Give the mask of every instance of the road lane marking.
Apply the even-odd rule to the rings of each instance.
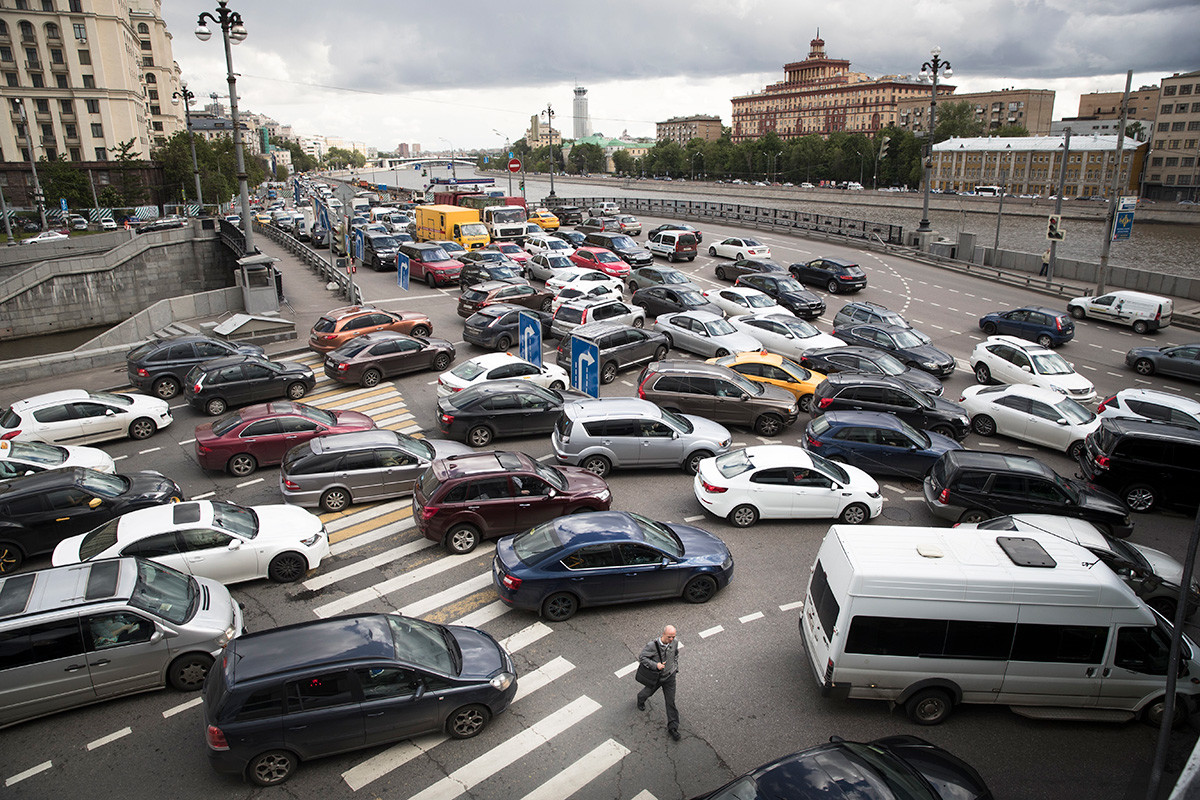
[[[405,616],[418,617],[487,587],[492,584],[492,576],[489,571],[476,577],[463,582],[398,609],[399,613]]]
[[[551,661],[535,670],[522,676],[519,681],[518,690],[513,699],[513,703],[547,685],[551,682],[573,670],[575,666],[560,655]]]
[[[353,563],[318,575],[302,584],[306,589],[313,590],[320,589],[348,578],[419,552],[435,545],[433,541],[426,539],[421,539]]]
[[[473,627],[479,627],[507,613],[511,609],[502,601],[498,600],[490,604],[468,614],[453,622],[452,624]]]
[[[40,773],[49,770],[52,766],[52,761],[49,760],[42,763],[6,779],[5,786],[8,787]]]
[[[716,634],[724,631],[723,626],[718,625],[699,632],[698,635],[701,639],[707,638]]]
[[[252,480],[236,484],[236,488],[243,488],[252,485],[265,482],[265,478],[260,477]]]
[[[502,647],[511,653],[516,652],[550,634],[554,630],[541,622],[537,622],[498,642]]]
[[[168,718],[198,705],[203,701],[203,697],[197,697],[162,712],[163,719]]]
[[[739,618],[739,622],[744,624],[764,617],[763,612],[755,612]]]
[[[797,601],[778,606],[780,611],[787,611],[802,608],[804,604],[803,601]]]
[[[608,739],[569,766],[561,770],[553,777],[523,797],[522,800],[557,800],[570,797],[609,769],[617,764],[632,751],[612,739]]]
[[[90,751],[110,743],[119,739],[132,733],[132,727],[127,727],[108,735],[95,740],[86,745],[86,749]]]
[[[468,563],[478,557],[471,555],[448,555],[438,560],[361,590],[353,592],[344,597],[316,607],[312,610],[316,616],[323,618],[331,617],[376,600],[386,600],[388,595],[453,568]]]

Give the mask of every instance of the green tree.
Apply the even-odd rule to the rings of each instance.
[[[1127,125],[1125,133],[1126,136],[1137,141],[1146,141],[1146,129],[1140,121],[1134,121]]]
[[[275,180],[280,181],[284,181],[289,177],[289,173],[287,166],[280,163],[276,163],[275,172]]]
[[[112,161],[116,162],[119,173],[119,184],[117,190],[121,199],[120,205],[133,206],[144,204],[146,200],[146,190],[139,169],[145,162],[135,157],[133,150],[135,145],[135,139],[131,138],[123,142],[119,142],[114,148],[108,148],[109,152],[114,154]]]
[[[1025,126],[1018,124],[1009,124],[1000,127],[992,131],[990,135],[998,137],[1027,137],[1031,134]]]
[[[621,175],[632,175],[635,169],[634,158],[624,149],[617,149],[612,153],[613,166],[615,173]]]
[[[325,154],[323,161],[326,165],[334,166],[347,165],[356,168],[360,168],[365,166],[365,156],[359,152],[336,147],[331,147]]]
[[[983,123],[975,118],[974,105],[966,101],[940,103],[937,113],[937,121],[933,139],[934,143],[942,142],[953,137],[967,138],[976,137],[983,135]]]
[[[824,179],[824,172],[826,157],[826,144],[824,138],[816,134],[810,134],[798,140],[792,148],[791,163],[793,163],[802,182],[817,182]]]
[[[571,150],[567,161],[578,172],[600,173],[605,171],[606,159],[603,148],[593,143],[576,144]]]
[[[272,137],[269,142],[275,146],[289,151],[293,168],[296,172],[308,172],[317,168],[320,164],[316,158],[304,152],[299,143],[279,137]]]
[[[687,173],[683,148],[677,143],[673,141],[659,141],[651,148],[646,157],[645,169],[654,175],[659,175],[679,177]]]
[[[91,208],[93,201],[88,177],[84,172],[73,167],[64,155],[49,161],[44,155],[39,161],[38,171],[47,204],[52,207],[57,206],[61,198],[66,200],[70,209]]]

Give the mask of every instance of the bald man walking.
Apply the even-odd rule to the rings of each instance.
[[[678,671],[678,652],[677,633],[674,626],[667,625],[660,637],[650,640],[640,653],[638,679],[644,686],[637,695],[637,708],[642,711],[646,710],[646,701],[661,687],[666,705],[667,727],[668,733],[673,740],[677,741],[681,738],[678,729],[679,719],[675,701],[676,680]],[[653,675],[657,680],[646,682],[645,675]]]

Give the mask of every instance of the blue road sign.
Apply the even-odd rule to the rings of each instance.
[[[318,204],[318,213],[321,225],[325,230],[331,230],[332,226],[329,215],[328,207],[324,204]]]
[[[1132,227],[1134,219],[1134,211],[1117,211],[1113,226],[1112,237],[1112,241],[1123,241],[1131,239]]]
[[[68,204],[66,198],[60,198],[61,209],[65,214],[68,210]]]
[[[598,397],[599,381],[598,346],[572,336],[571,345],[571,379],[573,387],[593,397]]]
[[[410,262],[408,257],[403,254],[398,254],[397,261],[397,267],[398,285],[405,291],[409,291],[410,273]]]
[[[519,315],[519,354],[521,358],[539,366],[543,365],[542,352],[542,328],[540,319],[532,314],[522,311]]]
[[[365,235],[363,229],[354,229],[354,257],[360,261],[363,259]]]

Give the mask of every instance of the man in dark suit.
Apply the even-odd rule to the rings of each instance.
[[[666,706],[668,733],[673,740],[679,741],[681,737],[678,730],[679,718],[675,702],[676,681],[678,670],[678,652],[677,633],[674,626],[666,625],[661,636],[649,641],[639,655],[639,664],[646,669],[656,671],[658,675],[658,682],[642,687],[637,696],[637,709],[646,711],[646,701],[661,687]]]

